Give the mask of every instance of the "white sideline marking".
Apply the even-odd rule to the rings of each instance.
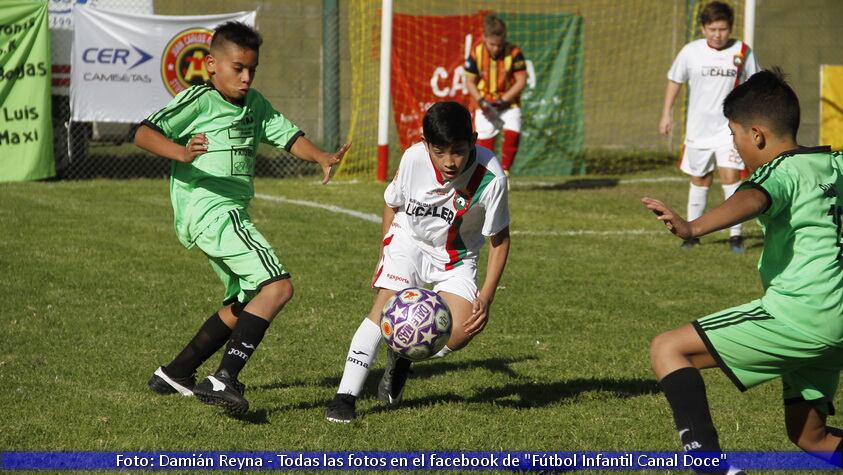
[[[689,178],[669,176],[664,177],[641,178],[633,179],[624,179],[618,180],[617,185],[624,185],[669,182],[687,182]],[[548,181],[519,181],[515,180],[511,182],[513,188],[547,187],[560,186],[565,184],[565,181],[550,182]],[[598,180],[601,178],[596,178],[594,179]],[[607,178],[609,181],[611,178]]]
[[[256,198],[262,199],[275,202],[292,204],[321,209],[336,213],[349,215],[369,222],[378,223],[382,223],[382,217],[371,213],[365,213],[336,206],[323,204],[311,201],[303,200],[291,199],[281,196],[276,196],[261,194],[255,194]]]
[[[627,235],[641,235],[664,234],[664,231],[633,229],[628,230],[603,231],[589,230],[578,230],[542,231],[533,231],[513,230],[512,235],[533,236],[604,236]]]
[[[382,217],[376,215],[371,213],[365,213],[340,207],[333,205],[328,205],[306,200],[291,199],[281,196],[277,196],[262,194],[255,194],[256,198],[279,203],[291,204],[321,209],[335,213],[344,214],[370,222],[377,223],[381,223]],[[628,230],[603,231],[589,230],[575,230],[541,231],[517,230],[512,231],[512,235],[533,236],[576,236],[595,235],[600,236],[664,234],[664,231],[633,229]]]

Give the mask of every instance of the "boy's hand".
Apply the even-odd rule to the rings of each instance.
[[[672,122],[670,116],[666,117],[661,117],[659,124],[659,131],[661,134],[666,136],[669,135],[672,130]]]
[[[689,222],[664,205],[661,201],[647,197],[641,199],[644,205],[656,215],[658,219],[662,221],[672,233],[683,239],[690,239],[694,237]]]
[[[475,299],[472,303],[472,314],[470,318],[466,320],[463,324],[465,332],[469,335],[475,335],[481,332],[485,327],[488,322],[488,313],[490,304],[489,299],[478,293]]]
[[[509,101],[502,100],[498,100],[491,103],[491,105],[495,108],[502,111],[508,109],[510,105]]]
[[[349,149],[352,143],[347,143],[340,146],[338,150],[332,154],[327,154],[327,160],[320,164],[323,170],[323,174],[322,185],[327,184],[331,178],[331,172],[334,165],[338,164]]]
[[[208,151],[208,141],[205,134],[201,133],[193,136],[186,145],[178,161],[185,163],[190,163],[195,160],[196,157]]]

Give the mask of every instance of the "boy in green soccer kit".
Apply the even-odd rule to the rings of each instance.
[[[149,382],[149,388],[160,394],[196,395],[202,402],[223,406],[230,414],[241,415],[248,411],[248,402],[243,396],[244,387],[237,377],[261,341],[270,323],[294,294],[289,274],[267,241],[252,224],[247,209],[254,194],[253,180],[257,148],[261,142],[282,148],[302,160],[318,163],[323,169],[323,184],[328,182],[332,167],[340,161],[350,145],[344,144],[335,154],[322,151],[305,138],[303,132],[274,108],[251,84],[255,76],[262,39],[256,31],[243,23],[227,22],[216,28],[205,64],[211,79],[205,85],[193,86],[180,93],[164,108],[144,120],[135,137],[135,145],[172,161],[170,190],[178,239],[186,248],[199,247],[206,255],[212,268],[225,285],[224,305],[206,321],[185,348],[168,365],[157,368]],[[195,385],[195,373],[198,367],[226,343],[227,347],[216,372]]]
[[[657,200],[645,197],[642,201],[678,238],[691,239],[757,217],[764,230],[764,250],[758,266],[765,293],[759,300],[718,312],[654,337],[651,346],[651,364],[672,410],[682,444],[687,452],[721,452],[716,431],[713,426],[700,369],[718,366],[741,391],[775,378],[782,378],[787,436],[799,447],[840,467],[843,431],[826,425],[843,365],[843,225],[843,155],[826,147],[802,148],[795,142],[800,118],[798,98],[778,70],[758,72],[728,94],[723,105],[736,148],[753,173],[726,202],[690,223]]]

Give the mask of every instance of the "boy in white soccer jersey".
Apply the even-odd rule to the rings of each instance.
[[[477,134],[472,131],[471,115],[466,108],[456,102],[439,102],[430,107],[423,119],[423,142],[411,146],[403,155],[397,174],[384,193],[385,203],[382,228],[381,258],[373,277],[374,303],[353,337],[338,392],[326,411],[327,420],[348,423],[355,417],[355,404],[377,353],[381,339],[380,316],[385,303],[398,291],[407,287],[433,283],[433,288],[447,303],[453,317],[453,328],[448,343],[435,357],[442,357],[467,345],[488,324],[489,310],[506,263],[510,245],[507,179],[501,166],[490,149],[475,146]],[[411,362],[388,350],[387,366],[378,389],[378,398],[390,407],[400,402]],[[478,292],[475,280],[479,251],[487,237],[491,243],[484,283]]]
[[[727,94],[759,69],[755,56],[747,44],[730,38],[734,17],[733,9],[725,3],[713,1],[703,8],[699,16],[700,27],[704,38],[689,43],[683,47],[670,68],[659,127],[660,134],[667,135],[672,131],[671,109],[683,83],[688,82],[690,88],[686,127],[686,135],[682,153],[680,169],[691,177],[688,199],[687,212],[689,220],[697,219],[704,212],[715,166],[719,169],[720,181],[726,200],[738,189],[744,164],[732,143],[727,121],[722,112],[721,105]],[[730,228],[729,244],[732,251],[736,253],[744,252],[740,223]],[[686,250],[700,243],[699,239],[684,240],[681,247]]]
[[[217,27],[205,63],[211,78],[208,83],[191,87],[179,94],[164,108],[144,120],[135,137],[135,145],[172,161],[170,188],[177,236],[187,249],[195,246],[202,250],[225,287],[223,306],[206,320],[194,337],[170,363],[157,369],[147,385],[158,394],[196,395],[202,402],[223,406],[230,414],[241,415],[248,410],[248,402],[243,396],[244,387],[237,377],[260,343],[272,320],[293,296],[290,276],[271,246],[251,222],[247,209],[254,194],[253,178],[258,144],[264,142],[286,150],[302,160],[319,163],[323,171],[323,184],[329,180],[332,166],[338,163],[348,148],[348,143],[332,154],[319,149],[303,136],[303,132],[274,108],[259,92],[250,87],[256,72],[262,39],[256,31],[243,23],[229,22]],[[216,372],[195,385],[195,373],[198,367],[227,343],[227,347]]]
[[[690,455],[722,453],[699,369],[718,367],[741,391],[780,377],[787,437],[799,447],[840,467],[843,453],[843,431],[827,425],[827,416],[834,414],[833,403],[843,363],[843,153],[831,151],[830,147],[801,147],[795,142],[800,118],[799,101],[778,70],[758,72],[729,94],[722,105],[737,148],[753,173],[732,197],[697,219],[688,222],[657,199],[645,198],[641,201],[676,235],[687,240],[757,217],[764,230],[764,248],[758,267],[765,294],[758,300],[717,312],[654,337],[650,350],[651,365],[672,410],[681,443]],[[725,468],[719,473],[737,472],[734,468]],[[708,468],[704,473],[718,473]]]

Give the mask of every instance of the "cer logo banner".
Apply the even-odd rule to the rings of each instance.
[[[114,48],[108,47],[102,48],[96,47],[92,47],[85,50],[82,55],[82,59],[85,63],[92,64],[117,64],[128,65],[130,61],[135,61],[127,70],[133,69],[154,57],[136,46],[130,45],[136,54],[133,54],[132,50],[124,48]]]

